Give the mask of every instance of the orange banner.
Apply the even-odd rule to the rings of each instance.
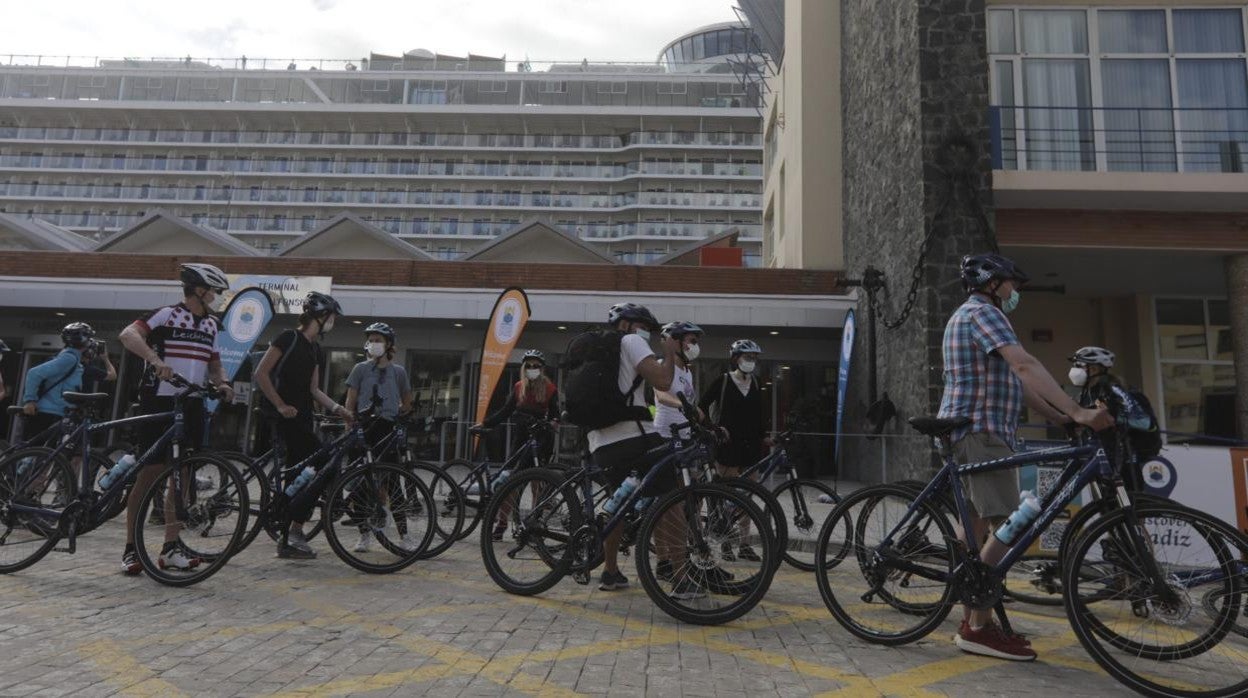
[[[504,370],[511,352],[518,342],[530,316],[530,308],[526,293],[516,286],[503,291],[496,302],[486,331],[481,358],[475,422],[479,423],[486,417],[491,397]]]
[[[1248,534],[1248,449],[1231,449],[1232,471],[1237,519],[1240,530]]]

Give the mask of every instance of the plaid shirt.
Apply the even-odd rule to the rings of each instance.
[[[994,436],[1013,448],[1022,404],[1023,392],[1021,382],[1013,373],[1008,364],[997,352],[1001,347],[1020,344],[1003,311],[982,296],[973,294],[953,313],[946,326],[942,344],[944,389],[938,416],[942,418],[968,416],[974,423],[951,434],[955,443],[971,432],[984,433]]]

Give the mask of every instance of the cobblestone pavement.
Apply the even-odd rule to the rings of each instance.
[[[625,592],[602,592],[567,580],[540,597],[522,598],[504,594],[486,577],[473,536],[440,558],[385,577],[359,574],[336,559],[323,541],[313,541],[321,556],[312,562],[278,560],[264,536],[212,578],[192,589],[166,588],[146,578],[125,578],[118,571],[122,527],[115,521],[79,541],[79,554],[54,553],[30,570],[0,578],[0,695],[440,695],[656,695],[669,696],[930,695],[1099,696],[1128,694],[1085,655],[1058,610],[1015,605],[1012,615],[1018,628],[1031,636],[1042,658],[1034,664],[1016,664],[962,654],[952,644],[953,620],[921,642],[896,649],[859,643],[838,626],[821,603],[812,576],[783,567],[765,603],[739,621],[713,629],[680,625],[654,608],[636,582]]]

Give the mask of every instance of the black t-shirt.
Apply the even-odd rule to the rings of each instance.
[[[278,394],[286,404],[296,408],[301,416],[310,416],[313,408],[311,389],[311,378],[315,369],[320,366],[322,356],[319,344],[309,341],[301,332],[294,330],[286,330],[271,342],[271,346],[280,350],[282,354],[271,374],[271,379]],[[269,413],[276,413],[276,408],[266,400]]]

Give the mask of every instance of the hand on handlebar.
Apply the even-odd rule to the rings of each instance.
[[[172,380],[176,375],[172,367],[162,361],[158,363],[153,363],[152,365],[155,371],[156,378],[161,381],[167,381],[172,382]]]
[[[278,412],[283,418],[290,419],[296,417],[298,413],[297,408],[289,405],[284,405],[278,408]]]
[[[216,391],[221,400],[227,403],[233,402],[235,395],[235,393],[231,386],[225,383],[216,386]]]
[[[1114,425],[1115,421],[1112,415],[1110,415],[1104,404],[1098,402],[1097,408],[1081,408],[1076,414],[1072,416],[1075,422],[1090,428],[1098,432],[1106,430]]]

